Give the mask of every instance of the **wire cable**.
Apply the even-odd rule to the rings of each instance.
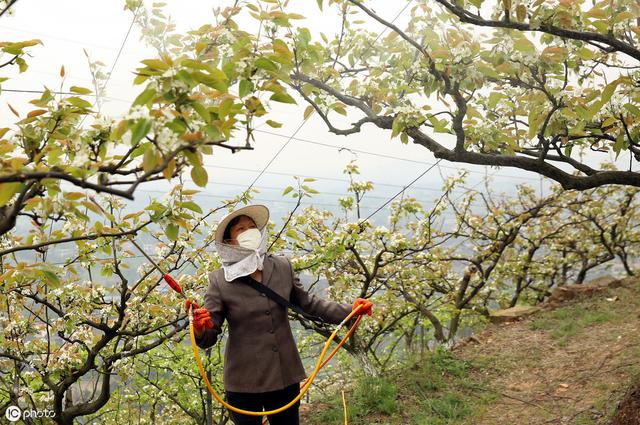
[[[360,221],[360,225],[361,224],[369,220],[370,218],[381,210],[403,192],[432,169],[439,164],[440,161],[442,161],[442,157],[433,164],[414,179],[400,191],[390,198],[383,204],[379,207],[372,213],[364,219]]]
[[[392,155],[351,148],[347,146],[339,146],[326,143],[320,142],[306,138],[306,139],[293,137],[293,139],[300,142],[337,149],[343,149],[358,153],[384,158],[391,159],[413,163],[427,165],[432,165],[433,163],[424,161],[400,157]],[[511,175],[502,174],[499,176],[510,178],[528,180],[539,180],[535,177],[531,177]],[[266,130],[253,130],[256,132],[267,134],[277,137],[285,138],[289,136]],[[453,166],[440,165],[441,168],[456,170],[458,169]],[[484,175],[484,171],[467,170],[469,173],[482,174]]]

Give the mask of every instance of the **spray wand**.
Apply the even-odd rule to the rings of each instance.
[[[186,300],[188,300],[181,287],[175,279],[169,274],[163,271],[161,267],[132,239],[129,239],[129,243],[130,241],[156,269],[161,273],[164,280],[173,290],[179,294]],[[99,208],[103,213],[103,214],[107,215],[106,211],[102,207],[94,198],[95,197],[90,196],[89,198],[91,202]]]
[[[175,279],[169,274],[164,272],[157,263],[155,263],[153,259],[132,239],[128,240],[138,249],[157,270],[161,273],[164,280],[173,290],[179,294],[186,300],[188,299],[183,292],[181,287]]]

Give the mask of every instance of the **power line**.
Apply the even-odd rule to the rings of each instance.
[[[225,186],[238,186],[242,187],[247,186],[244,184],[212,181],[208,181],[208,184],[211,184]],[[321,190],[321,195],[349,196],[351,195],[347,192],[333,192]],[[260,186],[254,185],[254,188],[261,189],[282,191],[284,187],[264,186]],[[367,198],[387,199],[387,196],[378,196],[366,194]],[[213,195],[208,192],[201,192],[195,195],[198,196],[206,196]],[[162,193],[167,193],[159,190],[153,190],[142,190],[144,191]],[[433,189],[434,191],[438,191],[437,189]]]
[[[134,15],[121,44],[117,51],[117,53],[103,86],[105,90],[111,78],[117,64],[123,52],[126,42],[129,37],[134,24],[140,10],[144,2],[140,2],[138,6],[134,11]],[[2,89],[1,91],[17,93],[40,94],[44,93],[44,90],[20,89]],[[49,91],[53,94],[96,97],[92,106],[96,105],[98,98],[98,93],[81,95],[77,93],[58,91]],[[114,98],[106,96],[103,98],[110,100],[115,100],[128,103],[131,102],[124,99]],[[80,127],[87,117],[85,115],[79,125]],[[116,50],[115,48],[108,48],[111,50]],[[23,32],[29,32],[28,30]]]
[[[44,90],[38,90],[16,89],[10,89],[2,88],[1,91],[4,92],[24,93],[37,94],[42,94],[46,91]],[[50,94],[63,95],[68,95],[83,96],[76,93],[70,92],[57,91],[53,91],[49,90]]]
[[[218,195],[208,192],[199,192],[193,196],[199,197],[210,198],[227,199],[232,195]],[[293,204],[297,203],[297,201],[293,201],[278,199],[254,198],[257,201]],[[153,193],[166,194],[168,191],[141,188],[135,191],[137,192],[144,193]],[[338,207],[342,205],[336,203],[322,202],[312,202],[309,203],[313,205],[332,206]],[[461,192],[459,199],[475,187],[482,183],[482,181],[467,190],[463,191],[452,190],[452,193]],[[348,193],[324,192],[324,191],[320,193],[326,195],[345,196],[352,196]],[[379,196],[367,194],[365,195],[367,199],[390,199],[386,196]],[[246,185],[235,183],[229,183],[215,182],[214,184],[229,186],[229,185],[238,186],[244,186]],[[259,186],[253,186],[258,189],[262,188],[276,190],[281,190],[282,188]],[[394,186],[403,188],[400,193],[410,188],[407,186],[396,185]],[[509,199],[509,196],[495,195],[496,198],[501,199]],[[427,203],[432,201],[417,199],[420,203]],[[434,191],[440,193],[441,191],[437,189],[431,189]],[[418,189],[414,185],[413,189]]]
[[[122,53],[127,40],[135,23],[138,14],[144,2],[141,1],[134,12],[134,15],[127,31],[118,51],[115,59],[105,81],[103,88],[106,92],[106,88],[110,80],[114,70],[120,57]],[[94,102],[94,106],[98,99],[97,96]]]
[[[434,163],[406,158],[391,155],[356,149],[346,146],[338,146],[327,143],[320,142],[308,139],[298,138],[294,137],[293,139],[300,142],[338,149],[343,149],[358,153],[384,158],[391,159],[425,165],[433,165]],[[533,180],[537,181],[538,179],[534,177],[519,176],[502,174],[499,176],[504,177],[527,180]],[[266,130],[254,130],[255,132],[267,134],[278,137],[283,138],[287,136]],[[439,167],[448,169],[457,170],[457,167],[441,165]],[[469,173],[484,174],[482,171],[467,170]]]
[[[217,195],[213,193],[201,192],[194,195],[194,196],[198,197],[226,199],[230,197],[229,195]],[[274,203],[279,203],[296,204],[298,201],[278,199],[254,198],[255,200]],[[322,202],[316,202],[311,199],[310,205],[328,206],[335,207],[339,207],[342,205],[338,203]],[[154,193],[165,194],[168,192],[164,191],[151,189],[138,189],[137,192],[144,193]],[[367,193],[361,200],[365,197],[368,199],[382,199],[386,200],[390,198],[384,196],[379,196],[371,195]],[[353,196],[348,193],[320,192],[323,194],[329,194],[339,196]],[[416,199],[422,203],[428,203],[432,201]],[[404,189],[401,192],[409,188],[408,186],[403,186]],[[507,198],[509,197],[495,196],[499,198]],[[462,196],[468,192],[465,192],[460,195]],[[243,185],[237,184],[237,186],[245,186]],[[363,207],[366,208],[374,208],[372,207]]]
[[[267,171],[263,174],[267,174],[291,177],[294,176],[306,178],[313,178],[317,180],[322,180],[339,182],[344,183],[350,183],[349,179],[343,179],[332,177],[292,173],[271,171]],[[256,172],[261,171],[257,169],[234,167],[218,165],[203,165],[204,168],[213,169],[224,169],[245,172]],[[375,186],[401,188],[406,187],[400,184],[382,183],[374,183]],[[418,186],[412,187],[417,190],[421,190],[441,193],[440,189]],[[224,182],[219,184],[225,184]]]
[[[297,204],[297,201],[291,200],[274,199],[260,198],[254,198],[254,200],[259,201],[265,202],[278,203]],[[221,195],[217,195],[209,193],[199,193],[194,196],[212,197],[210,198],[228,199],[230,196]],[[138,189],[139,192],[146,193],[159,193],[166,194],[166,192],[164,191],[149,189]],[[317,202],[311,202],[316,205],[327,206],[341,206],[337,203]],[[372,206],[368,208],[373,208]]]
[[[0,91],[3,92],[24,93],[27,94],[43,94],[46,90],[26,89],[12,89],[2,88]],[[50,93],[56,95],[70,95],[80,97],[95,97],[99,95],[92,93],[84,94],[78,93],[61,91],[49,90]],[[108,96],[101,96],[105,99],[113,101],[119,101],[125,103],[131,103],[131,100],[129,100]]]
[[[374,215],[381,210],[394,199],[402,193],[414,183],[436,166],[437,166],[440,161],[442,161],[442,158],[440,158],[417,177],[413,180],[400,191],[390,198],[383,204],[379,207],[362,221],[367,221]]]
[[[6,92],[26,94],[44,94],[45,90],[16,89],[1,88],[0,92]],[[79,97],[95,97],[99,95],[92,93],[87,94],[73,93],[75,92],[49,90],[50,93],[54,95],[76,96]],[[101,96],[101,98],[107,101],[115,101],[125,103],[130,105],[132,101],[110,96]]]
[[[58,36],[54,36],[49,34],[22,29],[17,28],[5,25],[1,25],[0,29],[4,29],[12,31],[21,32],[26,34],[30,34],[38,36],[45,37],[48,39],[63,41],[68,43],[77,44],[83,46],[87,46],[94,47],[107,50],[116,50],[116,48],[112,46],[108,46],[94,43],[89,43],[85,42]]]

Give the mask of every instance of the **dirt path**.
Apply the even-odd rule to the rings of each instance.
[[[623,287],[607,290],[589,299],[576,300],[555,310],[541,312],[523,321],[500,325],[491,325],[478,337],[479,343],[466,345],[454,351],[455,356],[482,365],[474,370],[474,378],[490,386],[500,394],[499,398],[489,406],[482,416],[471,421],[474,425],[553,424],[599,425],[608,423],[616,407],[635,377],[640,376],[640,286],[636,281],[626,280]]]

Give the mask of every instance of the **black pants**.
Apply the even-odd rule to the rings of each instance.
[[[287,404],[299,394],[300,388],[299,382],[280,390],[260,393],[226,392],[227,402],[235,407],[251,411],[274,410]],[[300,403],[299,401],[284,411],[277,414],[268,416],[270,425],[299,425],[299,407]],[[240,414],[230,411],[231,417],[233,421],[236,425],[261,425],[263,417],[257,416],[252,416]]]

